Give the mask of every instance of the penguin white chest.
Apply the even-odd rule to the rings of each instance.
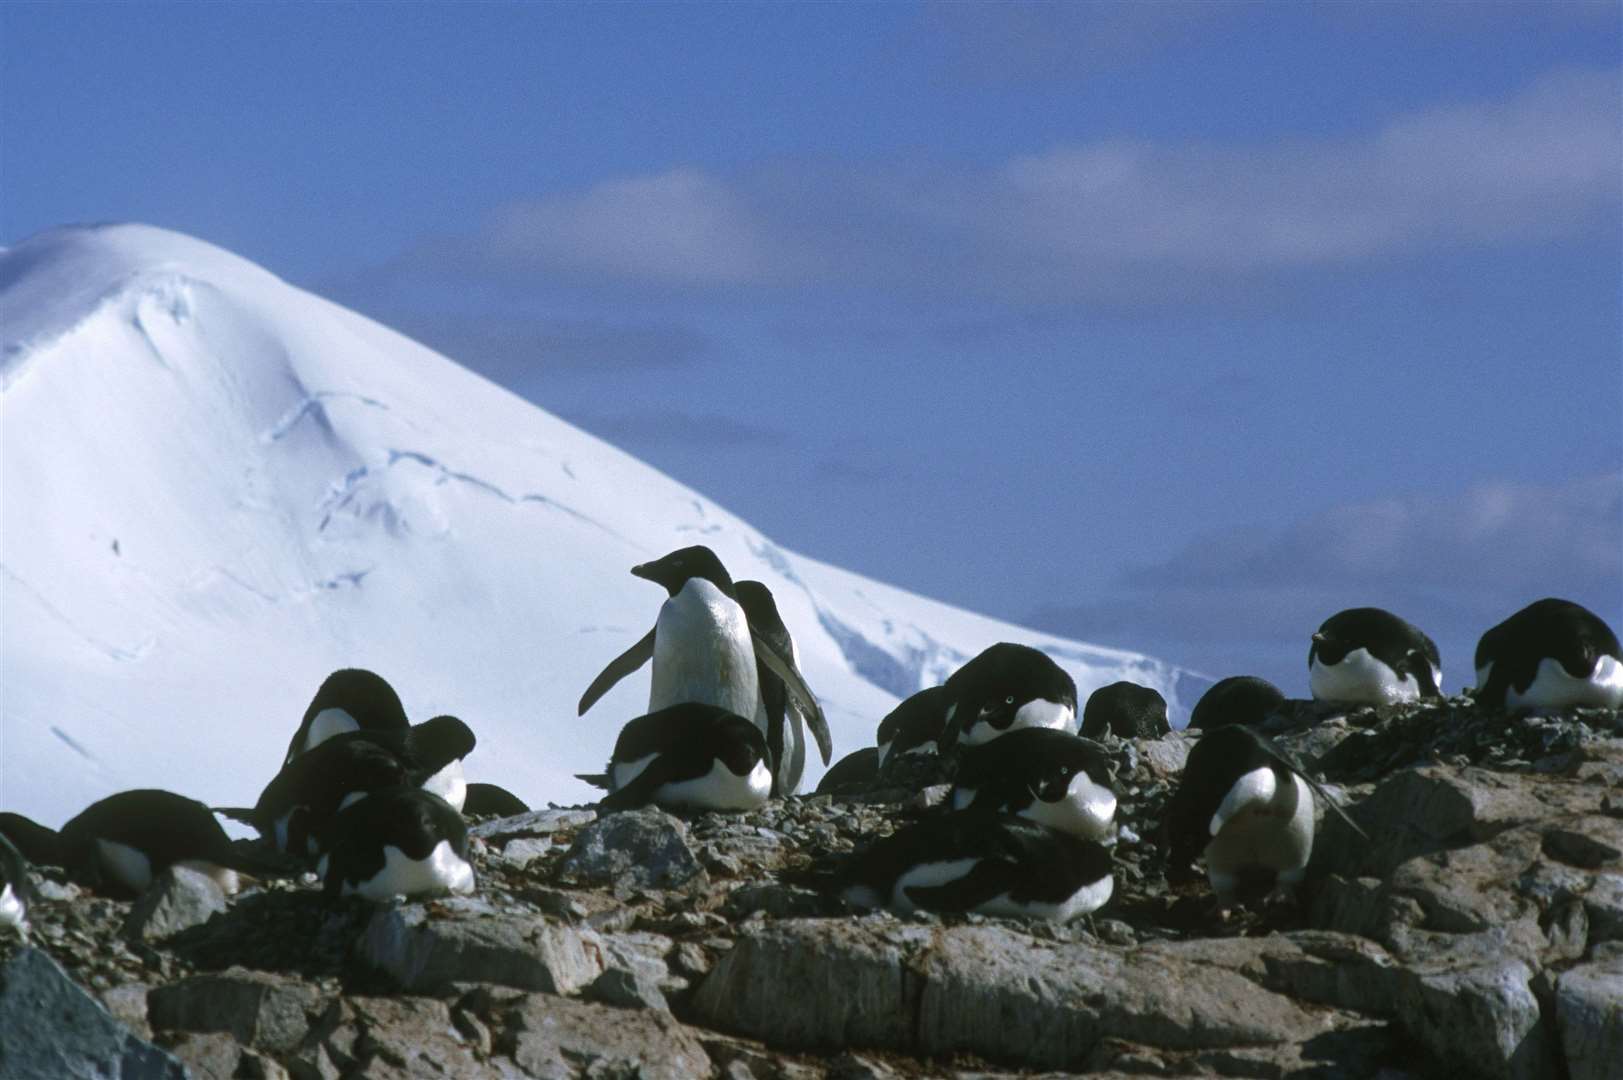
[[[689,701],[710,704],[753,719],[757,714],[759,688],[753,643],[746,618],[739,605],[708,580],[693,577],[662,606],[656,625],[649,705],[649,712]]]
[[[0,928],[9,927],[26,936],[28,927],[24,905],[21,899],[14,891],[9,881],[0,892]]]
[[[1593,672],[1586,678],[1573,677],[1555,658],[1542,658],[1534,679],[1524,692],[1518,692],[1514,686],[1506,688],[1506,705],[1507,709],[1558,709],[1575,706],[1616,708],[1623,704],[1623,665],[1607,654],[1597,659]],[[1488,666],[1478,684],[1485,682]]]
[[[1420,685],[1413,675],[1398,676],[1390,666],[1373,656],[1363,647],[1348,652],[1338,664],[1325,664],[1315,656],[1310,672],[1310,686],[1313,698],[1322,701],[1385,705],[1419,700],[1421,693]],[[1441,687],[1441,672],[1434,669],[1434,679]]]

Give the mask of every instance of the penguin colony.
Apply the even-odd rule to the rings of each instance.
[[[462,762],[478,743],[470,726],[449,714],[412,724],[390,683],[372,671],[341,668],[320,684],[293,733],[285,756],[252,806],[213,808],[174,792],[146,789],[111,794],[54,831],[15,813],[0,813],[0,933],[28,933],[29,863],[60,866],[82,884],[111,896],[135,897],[172,866],[206,873],[231,895],[246,877],[314,880],[333,899],[356,896],[375,901],[475,891],[476,881],[465,814],[509,816],[529,810],[521,799],[495,785],[465,781]],[[854,909],[930,910],[1067,921],[1094,913],[1110,900],[1118,799],[1108,750],[1088,736],[1165,733],[1166,703],[1154,690],[1121,682],[1095,692],[1079,719],[1076,683],[1050,656],[1029,646],[995,642],[944,680],[901,701],[877,726],[875,744],[853,752],[827,769],[818,793],[872,785],[913,758],[947,761],[954,782],[943,805],[849,856],[829,890]],[[667,593],[648,632],[591,680],[578,705],[583,715],[619,680],[651,664],[648,711],[624,724],[604,772],[580,778],[603,789],[603,813],[654,804],[680,812],[746,811],[800,791],[810,738],[826,766],[833,751],[827,722],[799,667],[797,647],[766,585],[733,579],[712,550],[694,545],[630,569]],[[1195,706],[1189,727],[1200,732],[1164,818],[1169,879],[1193,876],[1200,861],[1220,911],[1256,895],[1288,897],[1307,872],[1318,799],[1359,828],[1304,769],[1257,728],[1286,701],[1280,689],[1254,676],[1234,676],[1216,683]],[[1623,651],[1612,628],[1577,603],[1545,598],[1483,633],[1474,657],[1477,704],[1510,712],[1623,707]],[[1386,706],[1442,696],[1443,674],[1437,647],[1419,628],[1390,612],[1366,606],[1335,613],[1310,636],[1307,680],[1314,699],[1334,704]],[[260,841],[230,841],[216,814],[253,826]]]

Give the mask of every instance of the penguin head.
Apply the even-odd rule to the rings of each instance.
[[[410,728],[407,738],[409,747],[420,760],[427,763],[445,764],[466,757],[476,746],[477,740],[470,728],[456,716],[440,715]]]
[[[1082,788],[1090,787],[1102,795],[1115,796],[1107,760],[1101,749],[1081,738],[1048,740],[1044,745],[1049,755],[1042,768],[1034,794],[1044,802],[1058,802],[1074,795]]]
[[[631,574],[664,586],[672,597],[679,593],[688,580],[698,578],[708,580],[729,597],[735,596],[734,584],[727,570],[712,550],[703,545],[696,545],[672,552],[654,561],[632,567]]]
[[[1259,725],[1285,702],[1283,691],[1270,682],[1257,676],[1232,676],[1220,680],[1207,690],[1194,707],[1188,726],[1191,730],[1209,730],[1234,724]]]
[[[750,720],[734,714],[729,714],[718,719],[717,726],[718,749],[715,756],[735,775],[741,777],[749,776],[756,767],[766,761],[768,752],[765,737],[758,727]]]
[[[988,648],[948,679],[947,687],[955,710],[953,718],[965,742],[973,744],[991,739],[1015,726],[1033,725],[1054,727],[1053,718],[1066,711],[1073,722],[1076,706],[1075,681],[1046,654],[1029,646],[1001,642]],[[1024,715],[1029,708],[1046,715]]]
[[[771,592],[765,584],[755,580],[742,580],[733,583],[735,598],[743,610],[750,625],[760,633],[787,632]]]
[[[384,678],[369,670],[348,668],[335,671],[324,680],[307,710],[307,717],[312,717],[327,709],[343,709],[364,729],[403,729],[409,724],[398,694]]]

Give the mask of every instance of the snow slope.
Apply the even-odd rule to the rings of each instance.
[[[834,732],[837,755],[872,742],[875,723],[901,695],[937,681],[990,642],[1017,639],[1049,650],[1075,675],[1082,693],[1122,677],[1157,687],[1178,708],[1179,670],[1147,657],[1060,640],[961,611],[793,554],[697,493],[418,344],[206,243],[144,225],[57,229],[0,253],[0,377],[3,381],[3,514],[1,518],[0,805],[56,825],[93,799],[122,788],[160,785],[218,804],[251,802],[270,775],[316,685],[334,667],[369,666],[393,682],[414,719],[454,711],[480,736],[468,775],[501,783],[532,802],[587,800],[592,793],[570,774],[601,768],[620,725],[646,703],[646,669],[578,719],[573,705],[594,674],[650,626],[664,594],[627,572],[633,564],[698,541],[712,546],[737,578],[759,577],[773,589]]]

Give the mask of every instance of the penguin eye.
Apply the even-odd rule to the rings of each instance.
[[[1015,697],[1009,695],[1006,699],[1006,704],[1012,705],[1015,701]]]

